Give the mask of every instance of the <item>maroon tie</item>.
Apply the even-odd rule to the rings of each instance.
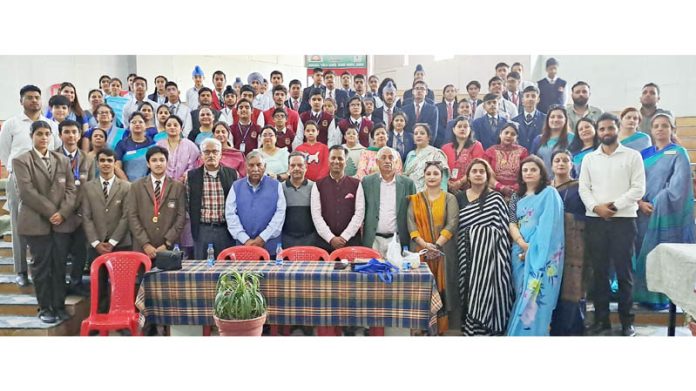
[[[420,105],[416,104],[416,122],[420,121],[419,120],[420,114]]]
[[[299,102],[296,100],[294,100],[293,103],[293,109],[294,111],[298,111]]]
[[[452,105],[447,104],[447,121],[451,121],[453,117],[453,109]]]

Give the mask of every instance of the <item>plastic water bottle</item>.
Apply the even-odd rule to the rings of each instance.
[[[280,255],[283,249],[282,247],[282,243],[279,242],[277,245],[276,250],[276,254],[275,265],[283,265],[283,260],[281,256]]]
[[[180,248],[178,243],[175,243],[173,247],[173,252],[181,252]]]
[[[212,243],[208,243],[207,256],[207,264],[210,268],[211,267],[215,265],[215,256],[214,247]]]
[[[405,271],[409,270],[411,268],[410,261],[406,260],[405,255],[406,257],[406,253],[408,250],[408,246],[403,246],[402,249],[402,256],[404,256],[404,258],[402,264],[402,270]]]

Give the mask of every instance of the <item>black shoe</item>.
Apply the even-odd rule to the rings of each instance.
[[[19,273],[16,277],[15,281],[19,287],[25,287],[29,285],[29,281],[28,277],[26,273]]]
[[[38,316],[41,321],[49,324],[56,323],[57,320],[53,312],[49,309],[44,309],[40,311]]]
[[[586,330],[586,334],[589,335],[604,335],[609,331],[611,331],[611,324],[606,322],[595,322]]]
[[[71,318],[71,315],[63,308],[64,309],[59,309],[54,311],[55,315],[57,319],[62,321],[67,320]]]
[[[626,336],[631,337],[636,336],[636,332],[634,326],[631,324],[627,324],[629,325],[622,326],[622,336]]]

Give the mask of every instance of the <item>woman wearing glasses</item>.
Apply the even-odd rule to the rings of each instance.
[[[443,333],[449,329],[449,315],[452,310],[453,304],[459,300],[457,291],[456,252],[452,238],[456,234],[459,212],[456,198],[441,187],[442,183],[447,181],[442,177],[446,170],[446,162],[434,161],[423,162],[422,176],[423,180],[423,188],[415,194],[408,197],[410,201],[407,224],[411,239],[411,249],[417,251],[425,249],[427,251],[422,257],[435,277],[437,288],[444,303],[443,307],[437,314],[438,332]],[[457,314],[453,314],[452,318],[457,329],[459,324]]]
[[[276,147],[277,141],[276,129],[272,126],[268,125],[263,128],[260,135],[262,146],[256,150],[261,153],[266,163],[266,174],[279,181],[285,181],[288,177],[288,161],[289,153],[286,147],[280,148]]]
[[[426,185],[424,176],[425,168],[427,162],[440,162],[442,167],[441,184],[442,189],[446,191],[448,187],[449,171],[447,157],[443,151],[430,145],[431,131],[429,125],[425,123],[417,123],[414,127],[413,136],[416,148],[408,153],[404,165],[404,174],[414,181],[416,187],[416,191],[422,191]]]

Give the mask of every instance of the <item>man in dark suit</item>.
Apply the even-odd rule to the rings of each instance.
[[[414,72],[414,86],[417,81],[424,81],[425,73],[423,68],[421,64],[418,64]],[[413,89],[404,92],[403,99],[403,105],[407,105],[408,101],[413,99],[414,95]],[[430,104],[434,104],[435,95],[433,91],[428,88],[425,96],[425,100]]]
[[[472,126],[476,139],[481,142],[481,143],[485,151],[489,147],[498,143],[498,139],[500,132],[507,121],[503,116],[498,113],[498,96],[489,92],[484,98],[483,103],[485,111],[485,115],[473,121]]]
[[[59,132],[63,146],[55,150],[70,159],[70,168],[73,176],[77,194],[74,213],[67,217],[63,225],[70,234],[66,244],[71,261],[70,282],[67,292],[85,296],[89,295],[82,285],[82,277],[87,255],[87,251],[85,233],[83,228],[80,207],[84,195],[83,186],[95,176],[94,162],[93,158],[83,153],[78,147],[78,143],[81,138],[81,124],[72,120],[64,120],[59,125]]]
[[[388,80],[382,89],[382,95],[383,105],[375,110],[372,117],[376,122],[382,122],[387,126],[387,130],[392,130],[391,124],[393,116],[396,112],[401,111],[401,107],[397,105],[396,98],[396,93],[397,91],[395,86],[391,80]]]
[[[481,88],[481,83],[475,80],[473,80],[466,84],[466,88],[468,96],[465,98],[470,102],[471,108],[471,113],[470,117],[472,117],[472,119],[478,105],[482,104],[484,102],[478,98]]]
[[[335,83],[335,75],[333,71],[329,70],[324,74],[324,79],[326,86],[325,95],[325,99],[333,99],[336,104],[336,108],[335,117],[342,119],[347,117],[348,113],[347,100],[348,102],[349,97],[347,92],[341,89],[336,88]]]
[[[433,145],[439,149],[445,142],[446,134],[443,130],[447,129],[447,123],[457,117],[457,109],[456,90],[454,85],[449,84],[444,87],[444,92],[443,101],[436,104],[438,111],[438,116],[439,122],[438,127],[439,131],[436,139]]]
[[[65,309],[65,259],[68,249],[67,244],[71,227],[65,227],[66,219],[73,213],[77,194],[69,160],[61,153],[49,150],[49,140],[52,136],[51,126],[46,121],[34,121],[31,127],[33,149],[19,155],[12,160],[13,171],[16,176],[16,183],[20,201],[17,231],[27,241],[33,257],[31,268],[38,303],[40,308],[39,317],[44,323],[55,323],[57,319],[64,320],[70,318]]]
[[[386,256],[387,248],[396,234],[401,245],[408,245],[410,238],[407,226],[408,203],[407,196],[415,194],[416,190],[413,181],[406,176],[396,175],[394,162],[399,158],[397,152],[389,147],[382,147],[376,155],[379,172],[362,178],[362,184],[365,201],[365,210],[363,230],[363,246],[370,247],[380,252],[381,256]],[[389,197],[380,198],[383,194]]]
[[[101,255],[117,251],[130,251],[132,247],[126,211],[126,198],[129,192],[131,184],[116,177],[114,172],[115,160],[114,150],[104,149],[97,154],[96,158],[100,174],[97,178],[83,185],[83,196],[81,208],[86,241],[89,245],[88,252],[88,258],[92,260]],[[106,269],[101,269],[99,275],[98,312],[103,313],[108,312],[109,304],[109,293]]]
[[[351,73],[348,71],[344,71],[341,75],[341,89],[345,91],[348,95],[349,98],[353,96],[356,92],[351,88],[352,82],[353,82]]]
[[[186,190],[183,184],[170,178],[165,175],[168,157],[167,149],[157,146],[152,146],[146,153],[147,164],[152,174],[139,179],[132,184],[128,195],[126,208],[128,217],[129,225],[133,240],[133,250],[142,252],[154,259],[157,252],[171,249],[179,239],[184,228],[186,212]]]
[[[412,100],[406,101],[402,107],[402,111],[407,115],[408,120],[405,131],[413,133],[415,123],[427,123],[431,130],[430,142],[432,146],[438,136],[438,125],[439,119],[437,108],[432,104],[425,101],[427,85],[423,80],[416,80],[413,85],[414,96]]]
[[[299,110],[301,106],[301,101],[302,83],[296,79],[292,79],[289,84],[289,97],[285,103],[286,107],[290,108],[299,113]]]
[[[323,78],[323,68],[314,68],[312,77],[313,79],[313,84],[307,87],[303,90],[302,99],[302,103],[299,112],[301,114],[306,111],[310,110],[311,106],[309,101],[311,96],[310,93],[315,89],[320,89],[322,92],[322,97],[325,98],[325,92],[327,87],[322,84]]]
[[[531,151],[532,144],[535,137],[541,133],[547,116],[536,108],[539,101],[539,91],[536,86],[532,85],[524,88],[522,100],[523,107],[518,116],[512,119],[519,124],[518,144],[526,148]]]
[[[220,161],[222,154],[222,144],[215,138],[204,139],[200,146],[201,154],[205,165],[189,171],[187,177],[188,211],[190,216],[191,230],[194,241],[194,259],[206,259],[208,244],[212,242],[216,257],[225,249],[234,245],[234,241],[227,229],[227,224],[225,220],[225,202],[233,182],[238,178],[237,170],[220,165]]]

